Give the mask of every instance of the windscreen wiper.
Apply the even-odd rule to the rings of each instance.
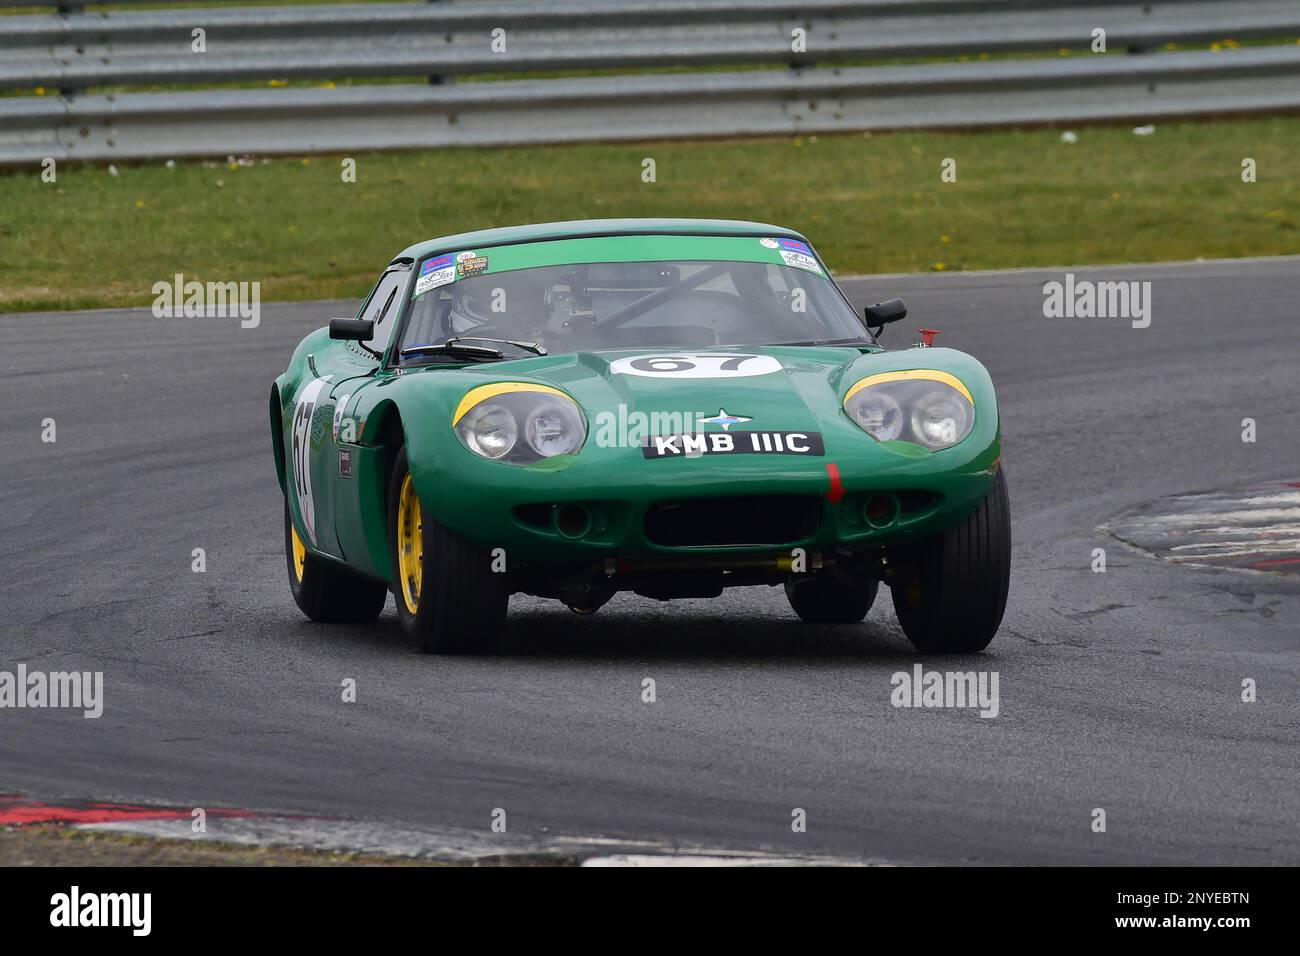
[[[462,340],[492,342],[513,346],[540,356],[548,355],[547,351],[537,343],[474,336],[459,336],[448,339],[444,344],[425,344],[412,346],[402,349],[400,354],[404,357],[409,355],[424,356],[445,356],[473,361],[496,361],[504,359],[504,352],[494,348],[461,344]]]
[[[457,344],[454,339],[442,344],[423,344],[403,348],[400,353],[402,357],[413,356],[444,356],[472,361],[496,361],[504,358],[504,353],[499,350],[490,348]]]
[[[823,346],[840,345],[863,346],[874,346],[876,343],[858,338],[842,338],[836,339],[775,343],[769,343],[776,346]]]
[[[476,336],[463,335],[447,340],[446,345],[450,346],[466,339],[474,341],[490,342],[510,345],[533,353],[540,356],[544,356],[548,354],[547,350],[538,343]]]

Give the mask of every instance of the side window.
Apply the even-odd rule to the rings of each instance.
[[[396,269],[386,273],[380,280],[359,318],[373,320],[375,324],[372,338],[363,343],[376,352],[382,353],[388,345],[400,306],[399,294],[409,273],[404,269]]]

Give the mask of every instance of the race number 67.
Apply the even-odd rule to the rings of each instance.
[[[752,355],[726,355],[706,354],[692,356],[693,360],[676,356],[638,358],[631,362],[630,366],[638,371],[667,374],[673,374],[695,370],[702,371],[732,372],[738,371],[743,363],[757,357]]]
[[[767,355],[702,352],[678,352],[658,355],[630,356],[615,360],[610,366],[610,373],[652,377],[695,379],[746,377],[779,372],[783,367],[775,357]]]

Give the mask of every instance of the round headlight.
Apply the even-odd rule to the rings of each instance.
[[[457,428],[466,445],[473,451],[486,458],[499,459],[510,453],[517,441],[518,429],[514,416],[504,405],[491,402],[484,402],[475,407],[463,417]]]
[[[971,433],[974,425],[974,409],[971,396],[965,385],[949,373],[936,370],[911,370],[903,372],[879,373],[862,380],[851,388],[844,403],[844,410],[862,429],[879,441],[905,440],[931,452],[958,444]]]
[[[887,394],[880,390],[865,389],[850,400],[846,408],[858,425],[879,441],[893,440],[898,438],[904,425],[904,417],[898,402]]]
[[[472,389],[462,400],[452,419],[453,428],[464,445],[471,451],[485,458],[523,465],[557,457],[574,455],[582,448],[587,436],[587,425],[581,410],[572,398],[555,388],[531,383],[494,383]]]
[[[585,437],[582,419],[573,403],[563,399],[546,397],[539,400],[536,405],[525,412],[524,431],[525,441],[538,456],[548,457],[577,453]]]
[[[939,389],[925,393],[916,403],[911,414],[912,431],[918,441],[930,448],[941,448],[954,444],[969,431],[969,405],[960,394],[950,387],[943,386]]]

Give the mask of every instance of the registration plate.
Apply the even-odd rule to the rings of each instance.
[[[775,455],[824,456],[824,447],[821,434],[817,432],[773,431],[732,431],[716,433],[703,433],[651,436],[644,439],[642,445],[644,457],[650,459],[744,454]]]

